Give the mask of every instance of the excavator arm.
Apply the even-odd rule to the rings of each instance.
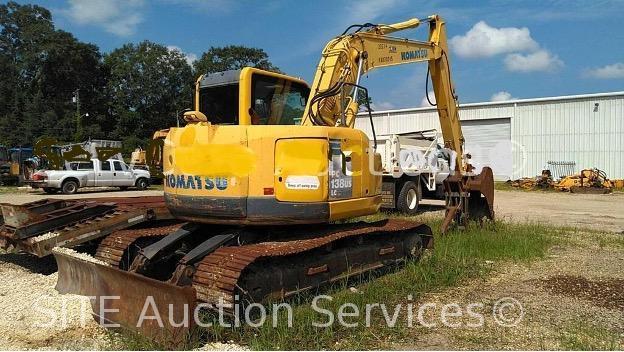
[[[353,33],[341,35],[328,43],[323,51],[321,60],[318,66],[311,90],[312,96],[306,107],[303,124],[311,125],[342,126],[354,127],[355,120],[359,107],[357,96],[360,90],[359,82],[362,75],[372,70],[385,67],[422,62],[427,62],[433,85],[445,147],[454,150],[457,154],[456,171],[468,171],[463,158],[463,137],[458,115],[457,100],[451,79],[445,23],[437,14],[422,20],[414,19],[390,25],[363,26]],[[429,36],[427,42],[387,36],[391,33],[417,27],[423,23],[429,23]]]
[[[365,93],[365,102],[369,101],[366,89],[360,85],[360,77],[371,70],[390,66],[426,62],[431,79],[445,147],[455,151],[455,174],[445,182],[447,209],[447,216],[442,229],[444,233],[452,221],[465,225],[468,218],[480,219],[484,216],[493,220],[493,176],[490,168],[485,167],[481,175],[474,175],[464,153],[464,139],[459,118],[457,98],[451,78],[445,23],[439,15],[433,15],[423,19],[414,19],[389,25],[378,25],[368,24],[351,26],[341,35],[330,41],[323,50],[321,59],[318,65],[311,89],[311,97],[308,101],[304,113],[302,124],[309,125],[354,127],[361,100],[357,94]],[[417,27],[425,22],[429,24],[428,40],[421,41],[392,37],[388,34]],[[473,211],[469,211],[469,203],[473,203]]]

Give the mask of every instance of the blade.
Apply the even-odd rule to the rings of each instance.
[[[194,324],[194,312],[196,305],[196,290],[190,286],[180,287],[132,273],[120,270],[96,261],[55,250],[53,251],[58,267],[58,278],[56,289],[61,293],[71,293],[90,297],[94,318],[105,327],[120,327],[137,332],[157,342],[167,346],[178,346],[185,342]]]

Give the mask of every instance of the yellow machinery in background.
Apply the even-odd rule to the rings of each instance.
[[[368,91],[360,82],[360,77],[371,70],[389,66],[421,62],[428,63],[445,145],[453,154],[454,174],[445,181],[447,210],[443,233],[452,222],[465,226],[469,220],[493,219],[493,176],[489,167],[476,176],[465,157],[456,97],[451,78],[444,20],[435,15],[422,20],[415,19],[390,25],[354,25],[328,43],[323,52],[311,88],[302,80],[285,75],[252,68],[204,75],[197,79],[194,110],[183,113],[187,126],[170,129],[164,142],[164,196],[168,209],[181,222],[177,225],[153,223],[136,230],[125,230],[124,247],[115,238],[103,240],[95,257],[107,265],[55,252],[59,270],[58,290],[92,296],[121,296],[120,300],[108,301],[106,321],[112,321],[150,336],[180,338],[183,328],[157,325],[152,321],[136,326],[148,295],[166,323],[168,312],[178,318],[199,302],[228,305],[231,313],[236,314],[236,305],[263,301],[270,297],[284,298],[346,277],[417,258],[424,248],[432,245],[431,228],[416,221],[393,219],[373,223],[341,221],[378,212],[381,202],[381,157],[375,150],[376,141],[353,127],[360,100],[368,104]],[[416,27],[423,23],[429,24],[428,41],[419,41],[390,37],[391,33]],[[100,312],[100,300],[92,300],[95,312]]]
[[[151,174],[151,183],[161,183],[163,178],[162,172],[163,152],[164,141],[170,129],[162,129],[164,130],[159,130],[154,133],[147,149],[137,148],[131,153],[131,164],[134,167],[149,170]]]
[[[562,179],[557,183],[553,184],[555,188],[562,191],[568,191],[572,193],[593,193],[597,194],[606,193],[611,193],[614,186],[614,182],[608,179],[605,172],[596,168],[591,169],[584,169],[578,174],[567,176]]]

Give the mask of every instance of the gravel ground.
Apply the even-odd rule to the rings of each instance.
[[[162,195],[164,191],[157,189],[149,189],[144,191],[132,190],[122,191],[117,188],[85,188],[79,190],[78,194],[71,195],[57,194],[49,195],[40,190],[23,191],[12,193],[0,193],[0,203],[22,204],[25,203],[40,200],[44,198],[67,199],[93,198],[108,197],[138,197]]]
[[[619,336],[619,349],[623,348],[624,328],[624,311],[614,304],[601,304],[597,301],[567,294],[570,286],[588,285],[599,292],[608,292],[623,279],[624,249],[607,245],[602,247],[593,239],[599,234],[578,232],[564,248],[553,248],[548,258],[530,265],[493,263],[494,273],[480,280],[473,280],[459,287],[427,297],[428,302],[483,302],[490,306],[501,297],[513,297],[519,300],[525,309],[525,317],[516,328],[502,328],[486,318],[486,327],[482,329],[418,328],[412,338],[387,346],[392,349],[519,349],[558,349],[570,347],[564,343],[567,335],[579,324],[591,334],[595,329]],[[74,295],[60,295],[53,289],[56,282],[56,265],[52,259],[38,259],[26,254],[0,254],[0,349],[116,349],[105,331],[91,320],[88,300]],[[558,225],[599,229],[616,232],[624,231],[624,194],[600,195],[580,195],[534,192],[496,191],[496,216],[516,221],[546,222]],[[161,190],[145,191],[85,192],[72,196],[54,195],[59,198],[145,196],[162,194]],[[23,203],[41,199],[47,195],[22,192],[13,194],[0,193],[0,202]],[[242,349],[240,345],[215,343],[204,346],[204,350]],[[423,210],[442,213],[441,201],[423,201]],[[65,311],[66,321],[58,319],[53,326],[42,328],[52,315],[60,316]],[[589,336],[594,348],[609,347],[601,345],[602,340]],[[604,243],[613,243],[614,233],[607,239]]]
[[[587,228],[598,230],[624,233],[624,192],[615,192],[611,194],[577,194],[556,192],[495,191],[495,216],[500,219],[522,222],[540,222],[560,226]],[[443,202],[436,200],[430,200],[424,199],[422,203],[423,209],[443,214]]]
[[[427,295],[420,302],[433,303],[436,307],[456,303],[463,307],[471,303],[484,303],[483,309],[479,310],[485,318],[483,328],[472,328],[467,325],[476,322],[474,318],[465,315],[448,321],[459,323],[460,327],[448,327],[441,324],[432,329],[420,326],[414,330],[413,336],[400,343],[388,345],[388,349],[423,349],[452,350],[456,349],[503,350],[617,349],[624,349],[624,316],[622,284],[624,280],[624,248],[621,244],[601,246],[592,237],[600,236],[609,240],[617,239],[620,234],[602,234],[578,232],[568,238],[569,246],[551,248],[548,258],[531,264],[493,263],[483,263],[494,267],[494,273],[483,278],[467,282],[460,286]],[[493,312],[497,301],[511,297],[521,304],[522,312],[517,306],[506,311],[509,319],[521,318],[516,326],[502,326],[495,320]],[[439,309],[426,316],[425,321],[440,321]]]
[[[0,349],[107,349],[105,333],[93,320],[90,315],[91,310],[88,299],[74,295],[60,295],[54,288],[56,283],[57,273],[49,273],[51,267],[55,267],[54,261],[50,259],[41,260],[30,256],[18,254],[0,254],[0,313]]]

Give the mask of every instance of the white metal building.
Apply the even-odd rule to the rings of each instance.
[[[576,170],[596,167],[605,171],[610,178],[624,178],[624,92],[617,92],[541,98],[466,104],[460,106],[460,115],[467,150],[472,156],[472,163],[478,168],[485,165],[492,166],[496,180],[513,179],[538,175],[549,161],[572,161],[576,163]],[[434,107],[372,112],[376,135],[409,132],[430,129],[440,129],[437,113]],[[372,137],[368,115],[360,114],[355,125]]]

